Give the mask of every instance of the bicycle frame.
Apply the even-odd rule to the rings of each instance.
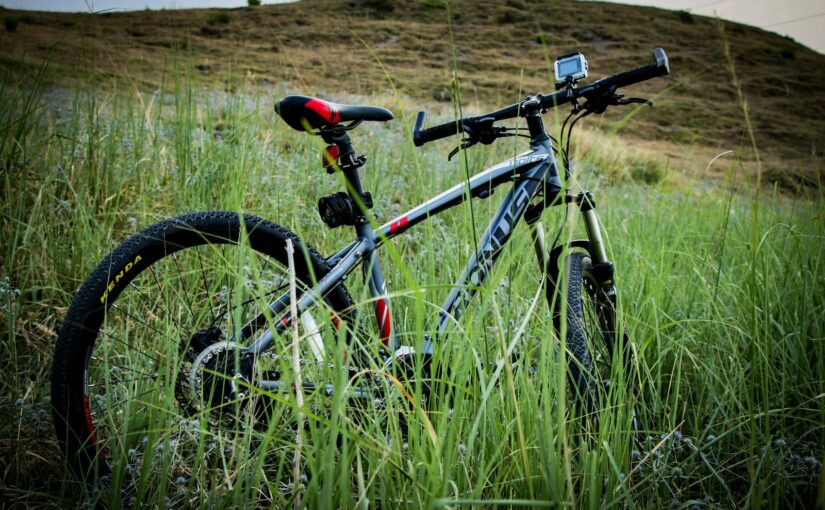
[[[299,314],[315,304],[324,295],[347,277],[360,264],[367,263],[369,289],[374,303],[377,324],[383,344],[393,352],[400,347],[393,329],[388,295],[383,274],[376,251],[384,242],[402,234],[432,216],[461,204],[470,197],[487,198],[496,187],[507,182],[515,181],[479,241],[477,252],[470,259],[442,307],[440,313],[436,340],[442,336],[451,321],[457,320],[489,273],[531,200],[542,190],[551,199],[561,191],[561,185],[549,139],[532,143],[529,151],[493,166],[456,185],[424,203],[404,213],[376,229],[368,221],[355,226],[357,239],[325,260],[332,268],[316,285],[298,298],[297,307]],[[247,352],[256,355],[266,350],[273,342],[275,337],[283,333],[292,322],[291,312],[284,313],[289,303],[288,292],[270,304],[269,314],[280,319],[248,348]],[[421,351],[432,352],[432,341],[425,340]]]

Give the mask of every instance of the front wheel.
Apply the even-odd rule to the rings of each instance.
[[[63,322],[55,350],[52,375],[52,399],[57,437],[71,468],[82,481],[102,489],[110,488],[110,499],[125,491],[145,503],[185,479],[201,487],[223,483],[227,469],[251,463],[262,436],[255,427],[263,412],[288,420],[288,411],[261,396],[273,393],[273,384],[261,392],[259,381],[271,381],[289,389],[291,373],[290,339],[281,339],[265,354],[252,359],[243,349],[274,324],[268,305],[288,291],[287,240],[294,242],[296,278],[300,293],[330,270],[317,252],[281,226],[247,215],[218,211],[189,214],[155,224],[129,238],[104,259],[80,288]],[[344,286],[336,286],[320,303],[300,316],[305,382],[315,377],[330,380],[335,346],[346,341],[347,324],[351,321],[352,301]]]
[[[630,424],[632,430],[638,430],[638,423],[634,411],[635,388],[632,356],[627,336],[622,328],[617,327],[615,299],[615,291],[612,282],[605,285],[600,283],[595,273],[592,260],[588,252],[574,251],[568,253],[566,257],[552,256],[548,266],[549,279],[548,298],[553,310],[554,326],[560,338],[564,338],[567,350],[569,386],[579,412],[585,424],[598,425],[599,412],[607,408],[618,410],[618,419]]]

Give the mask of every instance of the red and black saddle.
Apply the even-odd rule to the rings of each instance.
[[[343,122],[374,121],[388,121],[394,118],[392,113],[385,108],[370,106],[359,106],[338,104],[311,97],[304,96],[290,95],[277,102],[275,106],[275,110],[289,126],[297,130],[302,131],[331,127]]]

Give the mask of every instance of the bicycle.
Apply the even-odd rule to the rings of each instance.
[[[462,133],[462,148],[522,133],[495,124],[508,119],[524,118],[530,150],[479,173],[377,228],[368,219],[373,197],[362,189],[359,172],[366,159],[356,153],[348,133],[364,121],[390,121],[394,115],[384,108],[340,105],[302,96],[287,96],[275,108],[290,127],[318,135],[327,143],[322,162],[328,172],[343,172],[348,190],[321,198],[318,209],[327,226],[353,226],[357,239],[326,258],[285,228],[254,216],[217,211],[186,214],[157,223],[133,235],[105,257],[80,288],[64,320],[55,349],[51,392],[57,438],[72,471],[90,485],[105,477],[121,481],[132,456],[160,454],[162,466],[172,469],[174,452],[150,446],[178,440],[167,429],[189,416],[212,424],[269,422],[279,401],[255,396],[294,392],[285,361],[292,358],[281,340],[298,321],[306,351],[307,374],[319,378],[301,385],[302,390],[328,396],[335,392],[334,378],[358,353],[348,351],[349,339],[355,334],[353,301],[343,282],[358,267],[363,265],[383,349],[378,364],[392,370],[393,364],[419,357],[425,370],[453,322],[457,322],[495,263],[520,220],[529,224],[555,329],[566,342],[570,387],[582,415],[595,415],[610,386],[605,379],[616,360],[632,371],[627,334],[617,326],[614,268],[606,252],[591,192],[567,193],[558,170],[554,142],[561,148],[568,123],[566,149],[561,154],[568,179],[570,134],[578,119],[614,106],[648,102],[618,94],[617,89],[670,73],[664,50],[655,49],[655,63],[577,87],[581,74],[568,75],[551,95],[535,95],[491,113],[459,119],[425,129],[426,113],[418,112],[412,137],[416,146]],[[440,311],[434,337],[423,339],[419,349],[401,346],[391,319],[389,297],[376,250],[436,214],[474,198],[487,199],[496,187],[513,183]],[[559,205],[579,208],[589,239],[559,244],[559,233],[548,250],[539,219],[546,208]],[[541,114],[566,104],[574,105],[557,142],[546,134]],[[289,301],[286,245],[291,242],[295,250],[294,272],[300,291],[296,304]],[[367,385],[352,388],[346,398],[372,400],[382,390]],[[586,61],[568,56],[579,72],[586,76]]]

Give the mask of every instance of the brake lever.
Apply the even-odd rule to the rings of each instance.
[[[462,142],[459,146],[453,149],[448,156],[448,161],[449,161],[463,149],[466,149],[476,144],[480,141],[478,138],[468,138]]]
[[[615,105],[643,104],[645,104],[653,108],[653,101],[643,98],[632,98],[624,99],[618,98]]]
[[[495,127],[490,125],[485,127],[482,129],[474,129],[469,133],[472,135],[462,142],[459,146],[452,150],[448,156],[448,161],[450,161],[460,150],[468,148],[478,143],[489,145],[499,138],[513,136],[518,136],[513,133],[508,133],[506,127]]]
[[[653,108],[653,102],[644,98],[624,98],[624,94],[616,94],[614,90],[610,95],[598,100],[591,100],[584,104],[584,109],[591,111],[593,113],[601,114],[610,106],[623,106],[633,104],[645,104]]]

